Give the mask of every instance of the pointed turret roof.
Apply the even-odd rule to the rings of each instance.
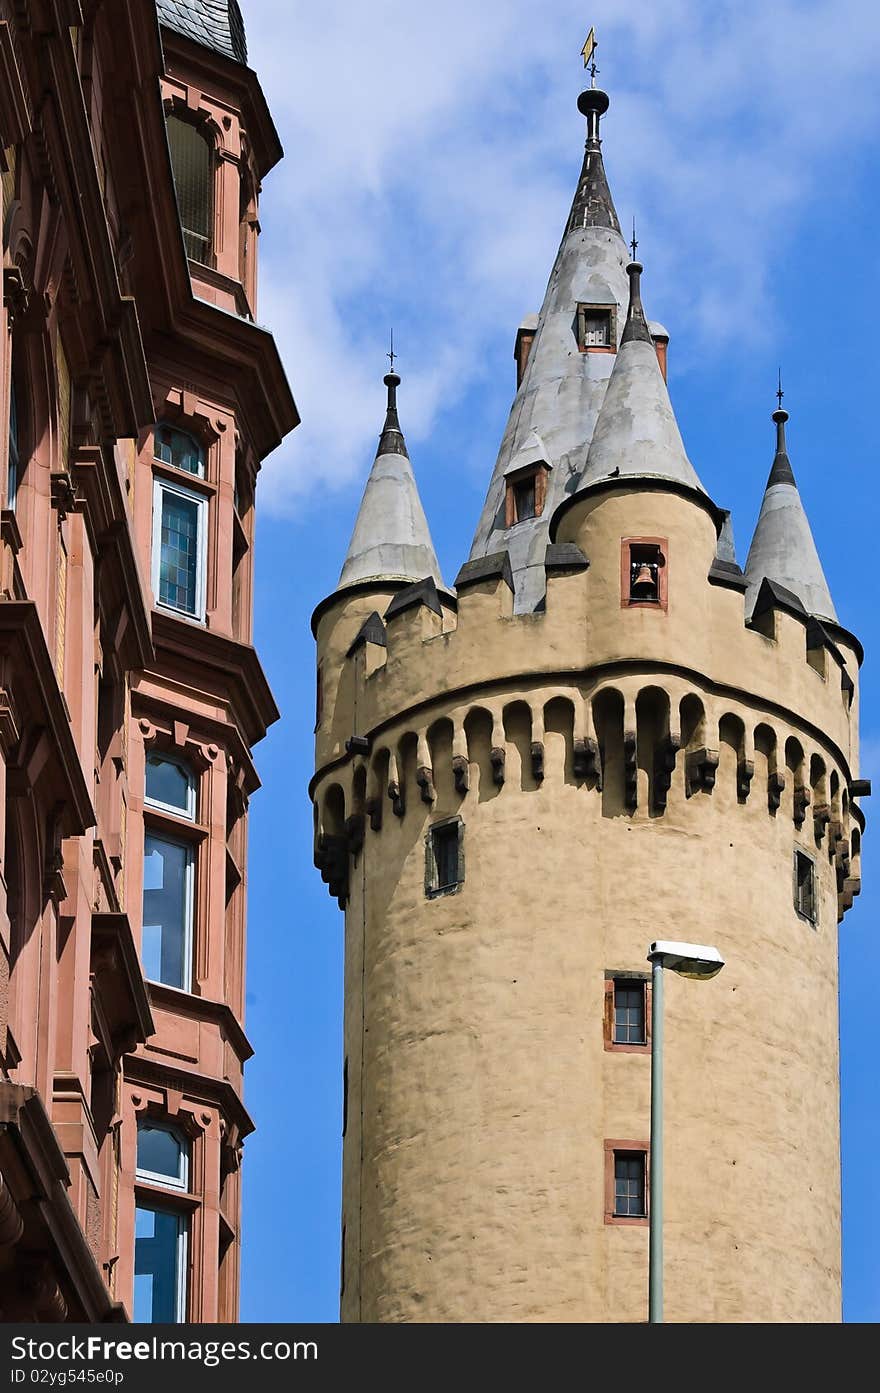
[[[809,614],[837,623],[837,616],[806,513],[797,486],[787,450],[785,430],[788,413],[780,407],[773,415],[777,433],[777,444],[745,570],[748,587],[746,598],[746,614],[751,615],[763,580],[767,579],[783,587],[797,597]]]
[[[602,406],[596,422],[579,488],[611,476],[664,479],[705,492],[693,466],[687,456],[671,404],[641,300],[640,285],[642,266],[634,261],[626,267],[631,282],[626,324]]]
[[[525,372],[514,400],[469,558],[473,559],[508,550],[515,584],[515,608],[532,612],[545,594],[545,559],[549,522],[558,504],[572,491],[588,445],[614,361],[613,353],[582,351],[578,341],[578,306],[608,307],[613,347],[622,323],[628,294],[625,271],[628,256],[604,171],[598,125],[609,98],[596,88],[582,93],[578,105],[587,120],[586,148],[579,180],[537,322]],[[505,512],[506,476],[534,463],[535,440],[541,442],[549,471],[542,515],[507,527]]]
[[[374,463],[367,481],[339,582],[339,588],[371,580],[417,581],[430,577],[441,587],[443,582],[397,413],[396,390],[402,379],[392,371],[383,378],[388,391],[387,411]]]

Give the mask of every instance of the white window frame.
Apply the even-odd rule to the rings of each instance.
[[[153,459],[167,467],[178,469],[182,475],[194,478],[205,479],[207,470],[207,453],[203,444],[191,431],[163,420],[156,423],[153,429]],[[199,452],[199,467],[197,471],[187,470],[174,464],[172,460],[166,459],[158,451],[161,446],[157,439],[157,432],[165,429],[173,431],[189,439],[197,448]]]
[[[152,748],[147,750],[145,763],[144,806],[195,822],[196,818],[197,790],[197,779],[191,767],[186,760],[174,756],[161,749]],[[181,769],[187,776],[188,782],[186,808],[182,809],[176,805],[168,804],[147,794],[147,773],[150,759],[153,755]]]
[[[176,1179],[164,1173],[158,1173],[136,1166],[136,1179],[174,1190],[187,1191],[189,1182],[190,1149],[189,1140],[184,1133],[174,1126],[145,1117],[142,1122],[151,1129],[165,1132],[184,1142],[180,1155],[180,1167],[181,1173]],[[138,1133],[142,1129],[139,1120]]]
[[[145,830],[145,844],[148,837],[179,847],[183,847],[186,853],[185,872],[185,882],[184,953],[184,970],[182,987],[171,987],[191,994],[192,982],[195,897],[195,849],[188,841],[167,834],[148,826]],[[157,985],[172,985],[157,979],[147,978],[148,981],[155,981]]]
[[[177,614],[201,623],[205,622],[206,612],[205,608],[207,559],[207,524],[208,498],[203,494],[163,478],[154,477],[151,575],[154,601],[157,607],[168,613]],[[163,496],[166,492],[175,494],[198,505],[197,524],[197,562],[195,607],[193,611],[182,609],[160,600],[161,533]]]

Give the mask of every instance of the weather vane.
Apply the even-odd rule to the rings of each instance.
[[[595,81],[598,71],[595,60],[595,54],[597,47],[597,42],[594,27],[591,27],[584,45],[582,52],[584,63],[584,68],[589,68],[591,76],[591,87],[595,88]]]
[[[391,367],[390,369],[393,374],[394,371],[394,364],[395,358],[400,355],[395,354],[393,347],[393,327],[390,332],[390,351],[385,356],[389,357]]]
[[[629,245],[632,253],[632,261],[636,262],[636,252],[639,244],[636,237],[636,228],[635,217],[633,217],[632,234],[632,238]]]
[[[778,402],[778,409],[782,409],[782,403],[784,395],[781,383],[781,365],[778,371],[778,386],[776,394]]]

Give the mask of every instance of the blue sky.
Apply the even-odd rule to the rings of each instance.
[[[466,557],[514,390],[512,343],[521,316],[539,308],[580,166],[584,128],[574,106],[582,79],[578,52],[591,22],[600,32],[599,80],[613,100],[603,127],[605,166],[623,225],[637,215],[646,309],[670,330],[670,390],[689,455],[717,504],[732,508],[740,562],[744,560],[772,455],[775,372],[782,363],[792,461],[842,623],[863,640],[862,773],[880,783],[880,646],[874,573],[879,491],[875,424],[880,274],[872,244],[878,221],[880,8],[868,0],[772,1],[631,0],[624,18],[612,0],[581,4],[446,0],[442,6],[355,0],[243,0],[249,44],[287,153],[262,192],[261,318],[277,336],[304,423],[264,465],[258,492],[256,644],[284,716],[255,754],[264,786],[251,805],[248,1031],[258,1053],[248,1067],[246,1100],[259,1125],[246,1147],[242,1315],[245,1320],[336,1320],[338,1307],[340,1199],[342,919],[311,864],[311,814],[305,786],[312,771],[314,674],[310,611],[335,585],[382,419],[389,325],[399,354],[401,416],[444,574],[450,581]],[[864,892],[841,928],[841,1004],[845,1315],[851,1321],[880,1320],[880,1197],[873,1170],[880,1139],[873,936],[880,897],[878,854],[869,826],[863,861]]]

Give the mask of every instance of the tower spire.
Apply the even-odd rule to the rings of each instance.
[[[544,566],[550,520],[582,464],[612,367],[617,324],[622,323],[628,298],[626,275],[627,253],[604,171],[599,137],[600,119],[610,104],[606,94],[593,86],[581,93],[577,105],[587,122],[586,149],[574,196],[534,331],[530,352],[521,376],[470,553],[472,559],[507,550],[514,578],[516,611],[532,611],[541,602],[546,588]],[[546,490],[541,514],[510,525],[506,499],[511,477],[536,466],[546,465]],[[589,39],[584,56],[588,64],[592,53]],[[536,462],[536,447],[544,452]]]
[[[402,378],[392,370],[383,378],[387,391],[386,413],[373,466],[367,481],[339,582],[339,588],[368,581],[417,581],[430,577],[442,587],[442,577],[398,416],[396,394]]]
[[[783,587],[797,598],[809,614],[837,623],[837,615],[789,458],[785,430],[790,415],[781,405],[781,378],[776,394],[780,404],[771,416],[776,428],[776,447],[745,569],[747,583],[746,612],[751,615],[762,583],[766,579]]]
[[[686,453],[657,357],[656,351],[641,299],[642,264],[633,260],[626,267],[630,288],[626,322],[606,392],[596,423],[579,487],[585,487],[607,477],[644,477],[665,479],[704,492],[703,487]]]

